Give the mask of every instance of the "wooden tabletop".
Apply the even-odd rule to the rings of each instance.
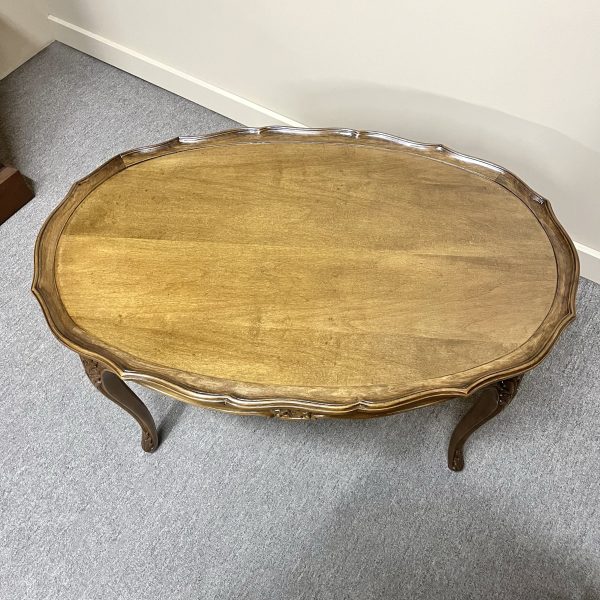
[[[123,375],[192,402],[218,393],[247,408],[266,402],[322,408],[324,412],[387,411],[445,396],[464,395],[492,380],[531,368],[545,356],[561,329],[573,317],[578,265],[574,248],[545,200],[504,169],[436,146],[423,145],[380,134],[342,130],[303,130],[267,128],[237,130],[203,138],[183,138],[118,156],[74,187],[46,224],[37,243],[34,289],[58,338],[83,355],[99,359]]]

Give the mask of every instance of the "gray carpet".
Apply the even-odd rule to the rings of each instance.
[[[231,415],[191,407],[135,386],[155,416],[162,433],[162,445],[153,456],[140,449],[138,428],[131,418],[99,394],[86,379],[77,357],[52,338],[30,289],[34,240],[40,225],[75,181],[120,151],[183,134],[197,134],[231,127],[231,121],[55,42],[0,83],[0,131],[4,154],[35,182],[36,198],[0,228],[0,599],[122,599],[366,599],[375,598],[426,599],[600,599],[600,317],[600,287],[582,278],[578,298],[579,315],[541,366],[525,378],[520,393],[508,409],[468,441],[465,470],[459,475],[446,470],[445,453],[450,431],[468,405],[461,400],[384,419],[365,421],[284,422]]]

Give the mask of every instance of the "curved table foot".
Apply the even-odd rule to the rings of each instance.
[[[455,428],[450,441],[448,452],[448,467],[454,471],[461,471],[464,466],[463,447],[465,442],[470,436],[475,431],[485,423],[498,414],[507,406],[515,395],[523,375],[512,378],[498,381],[483,390],[470,409]]]
[[[157,448],[159,443],[157,430],[152,416],[148,409],[135,393],[114,373],[101,363],[92,359],[81,357],[85,371],[93,385],[107,397],[118,405],[136,419],[142,430],[142,439],[141,444],[144,451],[152,452]]]

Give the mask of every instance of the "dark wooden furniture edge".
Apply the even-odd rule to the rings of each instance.
[[[34,275],[32,289],[42,308],[51,330],[61,342],[84,357],[99,362],[121,379],[133,381],[193,404],[245,414],[262,414],[287,418],[308,418],[320,416],[357,418],[379,416],[406,410],[456,397],[466,397],[499,381],[509,380],[536,366],[547,354],[561,331],[575,316],[575,297],[579,273],[579,263],[574,246],[555,216],[548,202],[510,172],[494,164],[461,154],[440,145],[418,143],[382,133],[344,129],[299,129],[286,127],[236,129],[199,137],[181,137],[156,145],[130,151],[113,158],[73,186],[63,201],[48,218],[36,241]],[[450,375],[431,382],[429,387],[399,391],[398,386],[371,386],[347,388],[307,388],[288,386],[271,386],[217,379],[170,369],[148,363],[94,339],[71,320],[58,296],[54,274],[55,251],[62,230],[75,208],[96,186],[125,168],[157,156],[203,147],[236,143],[262,143],[275,139],[290,142],[326,141],[332,143],[358,143],[413,153],[464,169],[501,185],[528,206],[546,232],[555,253],[558,280],[556,294],[548,315],[538,329],[525,344],[505,356],[466,372]]]
[[[33,191],[30,189],[22,175],[18,170],[12,167],[6,166],[0,163],[0,225],[7,220],[34,197]]]

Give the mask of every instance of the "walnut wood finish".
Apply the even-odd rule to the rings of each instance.
[[[131,415],[139,424],[142,430],[142,439],[141,444],[144,451],[153,452],[158,446],[158,436],[154,420],[147,408],[134,392],[116,375],[99,362],[85,357],[81,357],[86,374],[94,386],[107,397]]]
[[[35,196],[20,172],[14,168],[0,164],[0,224],[6,221],[15,213]]]
[[[448,453],[448,465],[451,470],[458,471],[464,469],[463,445],[470,435],[485,423],[498,414],[510,403],[517,391],[523,375],[520,375],[511,379],[498,381],[484,389],[474,402],[471,408],[455,428],[450,441]]]
[[[349,130],[311,130],[278,127],[234,130],[198,138],[182,138],[119,155],[76,184],[43,227],[36,245],[33,290],[55,335],[79,354],[102,363],[110,372],[194,404],[233,412],[291,419],[379,416],[470,394],[499,380],[507,380],[539,364],[574,313],[579,264],[573,245],[551,211],[550,204],[505,169],[439,146],[420,144],[384,134]]]

